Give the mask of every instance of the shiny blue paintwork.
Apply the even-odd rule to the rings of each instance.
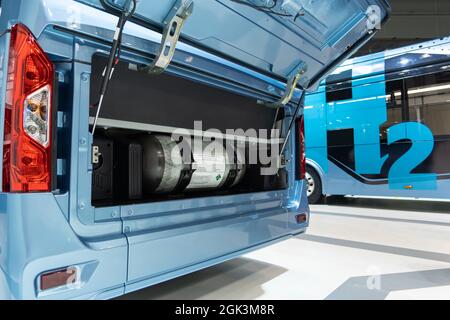
[[[417,74],[429,72],[425,66],[437,65],[443,70],[447,70],[450,59],[450,38],[445,38],[437,40],[348,60],[331,75],[339,75],[351,69],[352,75],[351,83],[353,94],[353,99],[327,103],[326,94],[326,84],[324,80],[317,91],[306,96],[305,105],[305,129],[308,163],[321,177],[324,195],[349,195],[387,197],[403,197],[447,199],[450,182],[447,177],[449,172],[440,174],[432,172],[424,173],[413,173],[413,170],[431,155],[435,146],[435,137],[426,125],[416,122],[405,122],[393,125],[388,130],[387,144],[391,145],[406,140],[412,141],[412,147],[390,167],[387,179],[369,179],[363,175],[378,175],[388,159],[390,154],[382,156],[380,152],[380,128],[387,120],[386,85],[386,74],[394,71],[406,78]],[[354,146],[352,146],[355,167],[347,172],[329,160],[327,136],[331,130],[353,129],[354,133]],[[388,60],[397,62],[395,66],[385,64]],[[348,173],[354,173],[359,179]]]
[[[28,26],[56,66],[58,82],[62,94],[58,103],[58,129],[66,140],[58,141],[58,147],[69,156],[57,160],[58,175],[64,186],[52,193],[26,194],[0,194],[0,298],[23,299],[103,299],[110,298],[216,264],[305,231],[309,223],[299,225],[294,217],[300,213],[310,214],[303,181],[295,181],[295,139],[291,139],[287,147],[287,155],[290,187],[284,191],[172,201],[159,203],[98,208],[91,207],[91,182],[92,176],[91,153],[92,137],[89,133],[89,100],[91,61],[93,54],[107,54],[117,18],[95,7],[68,0],[11,0],[2,2],[0,29],[5,32],[0,36],[0,84],[0,103],[4,105],[8,61],[9,29],[17,21]],[[285,87],[284,80],[276,80],[236,63],[180,42],[173,63],[167,72],[258,99],[272,101],[281,96]],[[123,59],[135,63],[150,63],[152,56],[148,54],[157,52],[160,34],[131,22],[125,27]],[[338,54],[342,58],[351,53],[338,45],[352,43],[363,44],[360,20],[343,26],[342,42],[337,38],[332,54],[324,58],[322,67],[311,64],[309,72],[310,79],[330,68]],[[76,285],[43,292],[38,291],[39,274],[61,268],[75,266],[80,276]],[[4,109],[0,108],[0,137],[2,142]],[[278,52],[273,58],[281,61],[284,52]],[[246,39],[258,42],[249,31]],[[308,58],[304,53],[296,58]],[[300,92],[296,92],[294,100],[298,99]],[[270,50],[278,49],[271,44]],[[293,112],[289,106],[287,112]]]
[[[369,26],[367,17],[371,5],[377,5],[378,23],[380,24],[386,18],[387,3],[383,0],[343,0],[311,1],[299,0],[289,1],[305,8],[304,14],[295,20],[273,15],[269,16],[251,8],[229,0],[195,0],[193,12],[183,28],[183,35],[187,40],[203,47],[225,55],[267,73],[286,78],[292,75],[303,62],[309,65],[304,77],[311,80],[319,78],[327,72],[330,64],[341,56],[346,48],[354,45],[355,40],[366,34]],[[137,6],[136,15],[143,21],[157,26],[161,26],[171,8],[176,4],[177,0],[154,0],[150,1],[140,1]],[[272,10],[286,14],[286,10],[281,10],[285,1],[280,0]],[[78,0],[101,8],[100,0]],[[256,6],[268,5],[266,0],[249,0]],[[105,2],[115,5],[123,5],[124,0],[106,0]],[[221,23],[226,23],[227,27],[222,27]]]

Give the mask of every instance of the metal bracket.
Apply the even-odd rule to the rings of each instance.
[[[142,67],[138,67],[138,71],[144,71],[153,74],[160,74],[164,72],[172,61],[181,32],[183,26],[186,21],[193,12],[194,4],[193,0],[190,0],[183,2],[183,0],[177,0],[167,17],[165,18],[163,23],[164,27],[161,44],[158,54],[151,65]]]
[[[97,146],[93,146],[92,151],[92,163],[95,164],[99,164],[100,162],[100,158],[102,154],[100,152],[100,148]]]
[[[296,89],[298,84],[301,84],[305,89],[306,85],[306,79],[303,79],[303,75],[307,72],[307,67],[306,63],[302,62],[295,68],[296,69],[292,72],[292,76],[288,80],[286,89],[281,99],[276,102],[272,103],[266,103],[265,105],[269,107],[276,108],[280,108],[285,106],[291,101]]]

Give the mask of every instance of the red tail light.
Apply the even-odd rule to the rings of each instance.
[[[303,115],[299,118],[298,123],[298,142],[299,140],[298,147],[298,160],[299,158],[298,165],[298,180],[302,180],[305,179],[306,167],[305,141],[304,117]]]
[[[6,95],[4,137],[3,164],[3,192],[43,192],[51,190],[52,128],[51,120],[52,102],[52,95],[54,76],[54,67],[29,30],[21,24],[16,24],[11,31],[11,41],[9,53],[8,81]]]

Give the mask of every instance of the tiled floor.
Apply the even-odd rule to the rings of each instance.
[[[258,251],[238,259],[156,286],[127,295],[125,299],[450,299],[450,203],[400,200],[336,199],[323,206],[312,206],[312,224],[307,234]]]

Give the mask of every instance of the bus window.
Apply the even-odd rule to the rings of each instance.
[[[382,144],[387,142],[387,135],[389,127],[402,122],[403,116],[403,93],[402,95],[403,81],[401,80],[396,80],[394,81],[390,81],[386,83],[386,92],[387,114],[387,121],[381,126],[380,131],[380,136]]]
[[[405,80],[408,89],[409,103],[409,113],[410,121],[420,122],[429,127],[435,136],[446,136],[450,135],[450,127],[448,124],[450,117],[450,72],[441,72],[441,73],[426,75]]]
[[[330,75],[326,80],[327,87],[326,88],[326,99],[327,103],[347,100],[351,100],[353,97],[352,80],[351,82],[352,76],[352,70],[350,69],[338,74],[334,75]]]

